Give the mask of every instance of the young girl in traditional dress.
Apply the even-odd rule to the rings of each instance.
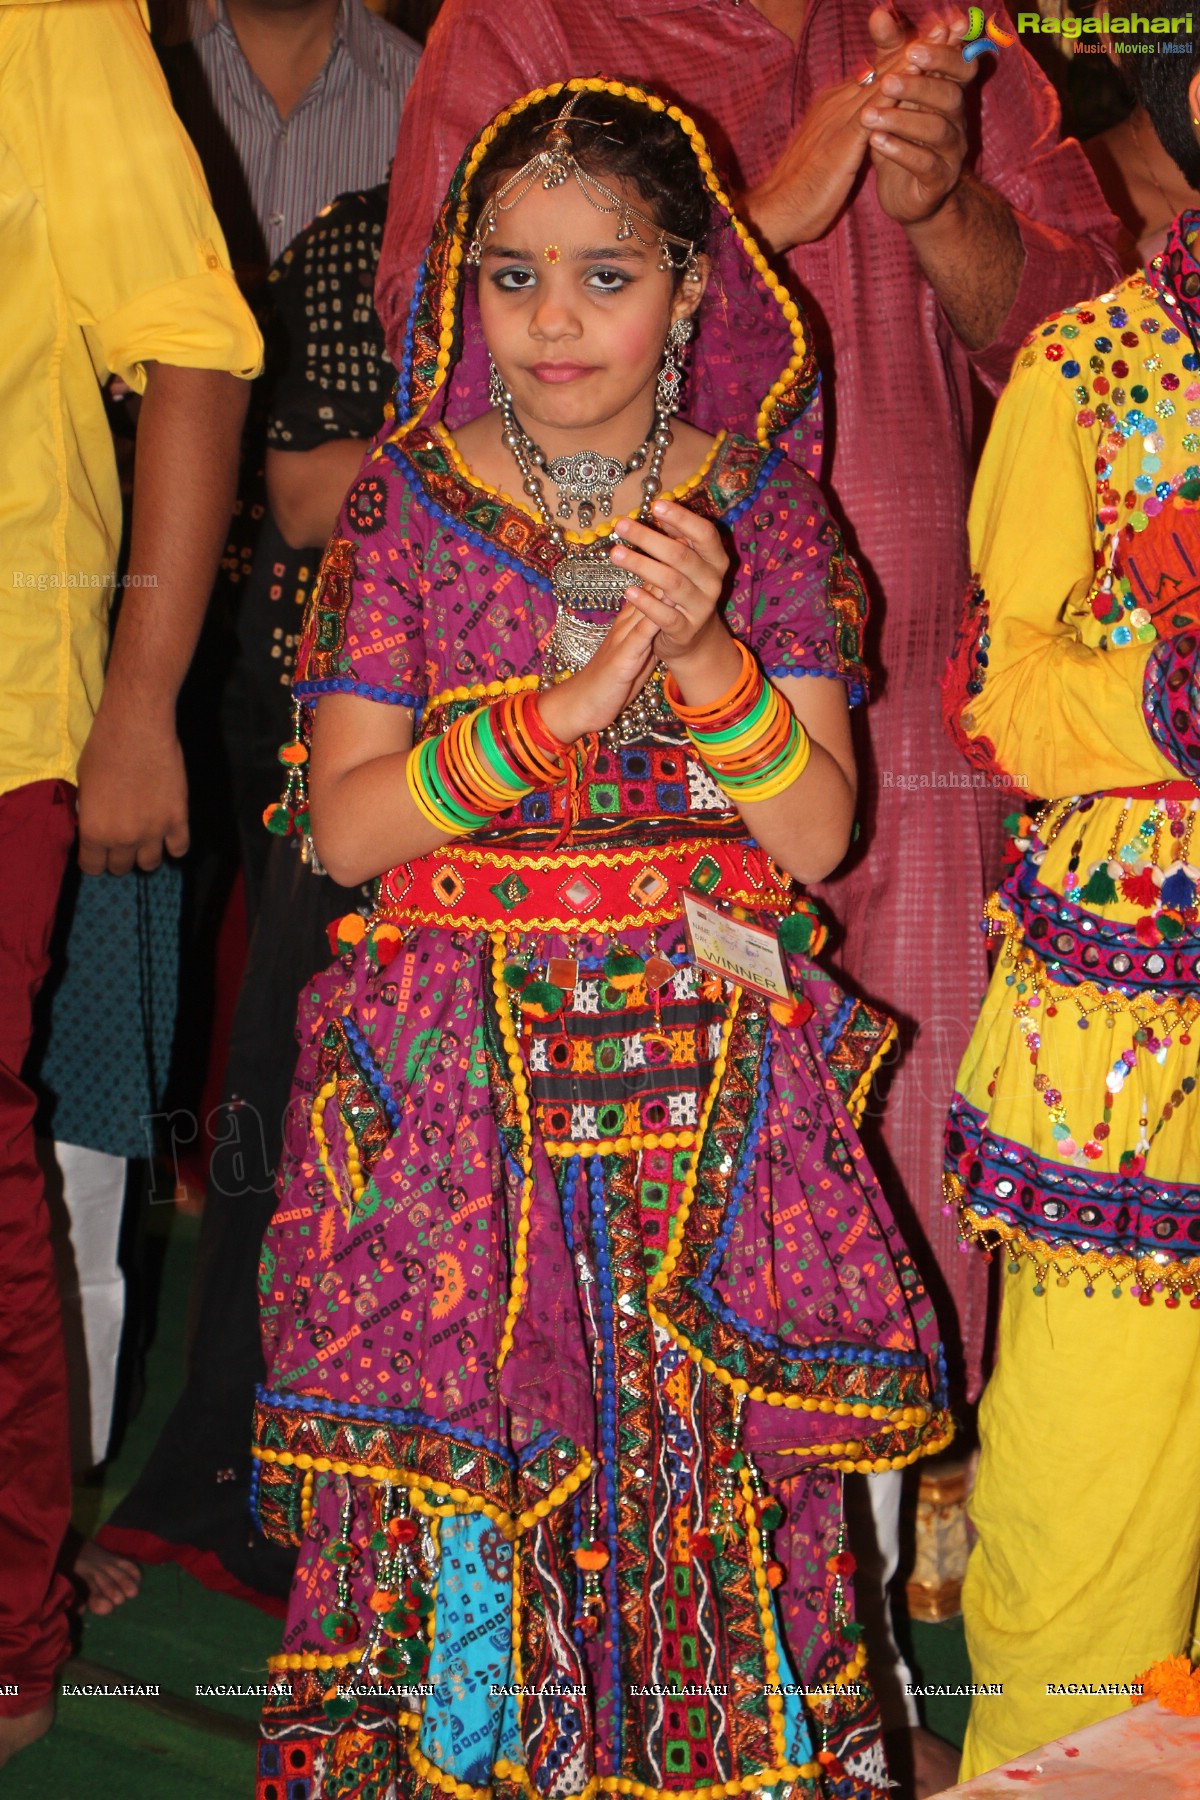
[[[856,788],[847,707],[860,691],[863,590],[817,487],[772,444],[814,404],[817,375],[801,318],[725,200],[700,136],[678,111],[618,82],[579,80],[526,97],[483,132],[454,179],[414,306],[395,410],[345,504],[310,612],[295,691],[311,725],[311,826],[322,861],[343,883],[381,874],[376,912],[332,927],[339,959],[303,999],[296,1099],[261,1276],[269,1380],[256,1414],[257,1516],[301,1552],[260,1764],[263,1800],[361,1796],[788,1793],[881,1796],[886,1776],[850,1604],[840,1471],[902,1466],[947,1435],[932,1309],[898,1238],[851,1125],[885,1029],[810,960],[823,932],[793,884],[835,867],[849,842]],[[297,831],[308,828],[301,736],[286,804]]]

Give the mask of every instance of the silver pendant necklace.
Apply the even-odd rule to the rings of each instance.
[[[543,469],[554,479],[542,453],[518,424],[510,395],[505,391],[501,408],[503,440],[513,453],[523,478],[523,487],[547,528],[553,547],[561,552],[552,576],[557,605],[543,685],[584,670],[604,641],[631,585],[644,585],[639,578],[609,561],[609,538],[590,545],[568,547],[564,531],[549,509],[538,470]],[[602,736],[614,747],[641,739],[667,718],[661,667],[656,667],[643,689],[631,700]],[[642,483],[643,497],[636,518],[648,523],[652,504],[661,487],[661,467],[671,439],[668,413],[656,410],[653,432],[635,456],[648,467]],[[627,467],[611,459],[623,478]]]
[[[653,439],[649,437],[627,462],[586,450],[556,457],[544,464],[546,474],[558,490],[557,518],[564,521],[571,519],[573,507],[577,509],[580,528],[586,530],[592,526],[598,509],[607,518],[612,516],[614,491],[628,475],[645,465]],[[528,449],[535,448],[526,440]]]
[[[522,474],[523,488],[548,530],[553,547],[561,553],[552,575],[558,611],[550,646],[564,673],[580,673],[605,637],[612,621],[579,617],[579,611],[615,614],[620,611],[626,587],[642,582],[610,561],[608,540],[589,545],[568,547],[565,532],[546,501],[542,472],[554,479],[553,466],[517,421],[511,395],[505,389],[501,406],[502,440],[512,452]],[[650,508],[661,487],[661,468],[672,437],[667,413],[656,410],[653,431],[628,464],[584,452],[554,460],[558,463],[607,463],[615,474],[606,469],[607,489],[594,477],[589,478],[586,500],[581,496],[580,517],[583,522],[585,503],[593,517],[593,499],[604,493],[606,513],[611,511],[612,491],[634,466],[646,466],[642,502],[635,517],[649,523]]]
[[[588,530],[598,504],[609,517],[616,489],[627,475],[645,467],[637,521],[649,523],[652,504],[660,492],[663,462],[672,440],[670,418],[678,410],[683,381],[682,356],[693,329],[690,318],[674,321],[668,334],[657,380],[651,433],[626,462],[586,451],[549,459],[517,421],[512,396],[492,362],[488,397],[501,413],[502,441],[511,452],[522,475],[523,489],[546,527],[553,549],[559,553],[552,577],[557,607],[542,684],[583,671],[611,630],[612,616],[620,612],[627,587],[644,585],[640,578],[611,563],[609,537],[588,545],[568,545],[562,521],[576,505],[581,526]],[[647,682],[603,735],[613,745],[635,741],[668,719],[661,665],[656,665]],[[541,475],[546,474],[559,491],[558,518],[550,510]]]

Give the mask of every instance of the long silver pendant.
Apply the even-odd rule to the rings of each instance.
[[[609,621],[584,619],[560,605],[547,647],[547,671],[543,677],[543,686],[553,685],[554,678],[579,674],[586,668],[600,647],[611,628]],[[658,665],[641,691],[630,700],[617,718],[600,735],[611,749],[639,740],[669,724],[672,718],[664,697],[662,665]]]
[[[569,553],[556,564],[552,576],[555,594],[561,606],[616,612],[620,611],[626,587],[644,585],[639,579],[610,562],[606,552],[600,557]]]
[[[594,622],[579,617],[560,604],[549,644],[550,651],[564,671],[579,673],[585,669],[611,629],[611,621]]]

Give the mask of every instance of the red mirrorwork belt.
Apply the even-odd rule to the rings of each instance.
[[[381,880],[376,917],[402,926],[421,924],[468,930],[528,929],[566,933],[593,932],[611,934],[624,930],[662,925],[681,918],[680,890],[685,888],[748,910],[786,915],[798,908],[793,882],[756,846],[742,841],[702,840],[631,850],[534,852],[465,845],[449,847],[388,872]]]
[[[1196,799],[1200,790],[1195,782],[1185,779],[1169,780],[1133,787],[1117,787],[1097,792],[1092,798],[1153,799],[1166,799],[1189,801]]]

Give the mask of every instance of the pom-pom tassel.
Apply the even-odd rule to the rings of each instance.
[[[1152,867],[1146,866],[1138,873],[1124,876],[1119,883],[1121,897],[1129,903],[1148,909],[1156,907],[1159,900],[1159,892]]]
[[[262,814],[263,824],[272,835],[300,838],[302,859],[319,873],[319,867],[312,844],[307,781],[308,748],[305,739],[305,721],[300,703],[293,703],[294,737],[279,748],[278,759],[287,771],[284,791],[279,801],[271,803]]]
[[[351,953],[367,934],[367,922],[361,914],[352,912],[330,923],[326,929],[332,953],[336,958]]]
[[[1118,898],[1116,885],[1109,873],[1106,863],[1099,863],[1093,870],[1079,896],[1082,902],[1089,905],[1108,905]]]
[[[1165,878],[1161,891],[1161,904],[1181,912],[1186,912],[1194,908],[1196,903],[1196,885],[1183,869],[1179,868]]]

